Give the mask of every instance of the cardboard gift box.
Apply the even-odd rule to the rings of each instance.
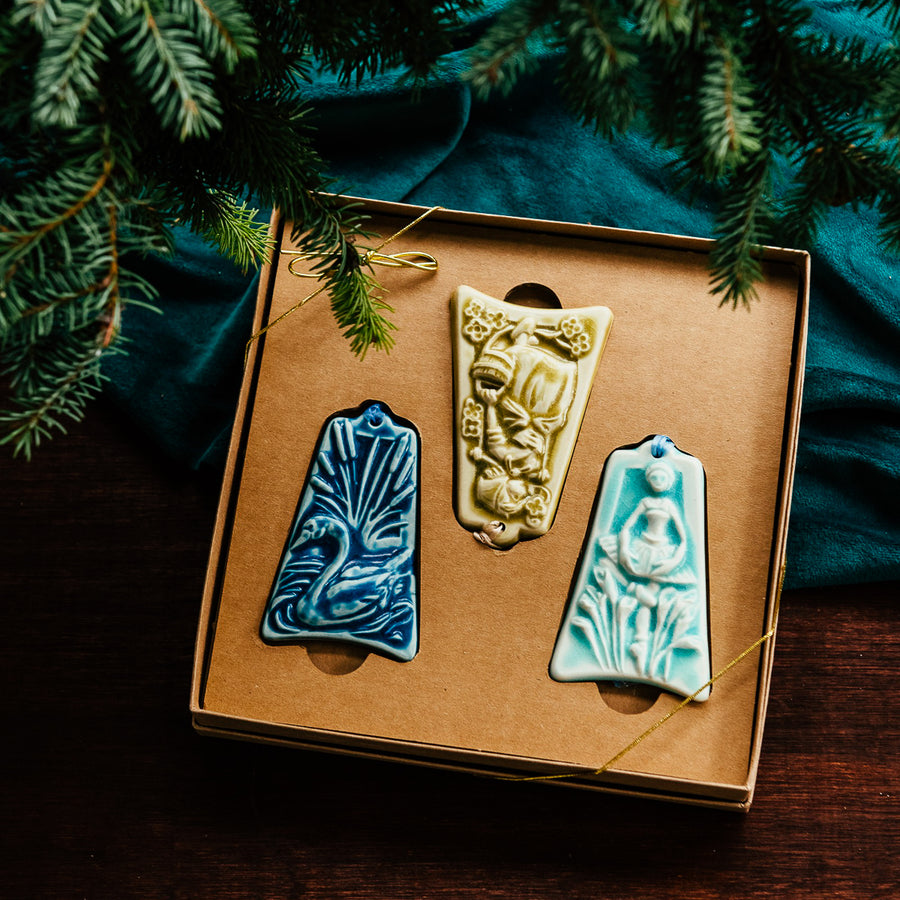
[[[709,240],[436,209],[382,252],[425,250],[439,261],[438,269],[378,268],[397,328],[395,348],[355,358],[335,325],[327,297],[318,295],[251,344],[228,458],[200,616],[191,698],[193,722],[204,733],[523,778],[555,776],[550,783],[744,809],[752,800],[773,660],[774,639],[759,641],[773,627],[782,572],[799,420],[807,320],[809,257],[800,251],[766,248],[758,300],[748,309],[721,308],[709,291]],[[718,672],[756,642],[760,645],[716,681],[706,703],[690,702],[620,757],[621,752],[682,702],[665,691],[654,698],[611,685],[554,682],[547,670],[606,458],[614,449],[662,433],[705,465],[707,484],[709,616],[712,672]],[[591,392],[555,519],[547,534],[500,551],[484,546],[457,522],[453,503],[454,429],[450,297],[461,283],[500,299],[525,283],[549,287],[564,308],[607,305],[615,319]],[[260,624],[321,428],[329,416],[375,399],[414,424],[420,435],[419,652],[409,663],[314,645],[273,646],[261,640]],[[313,266],[290,255],[290,222],[272,220],[277,245],[261,280],[254,330],[260,330],[314,290],[315,280],[297,277]],[[418,207],[365,200],[373,231],[392,236],[424,211]]]

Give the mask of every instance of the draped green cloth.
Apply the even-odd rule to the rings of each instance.
[[[324,74],[304,89],[319,114],[319,147],[345,191],[360,196],[477,211],[702,236],[711,234],[712,210],[703,197],[690,200],[673,188],[666,166],[671,157],[635,132],[607,144],[567,114],[553,85],[550,57],[508,97],[477,103],[459,76],[465,66],[463,47],[445,60],[439,77],[415,100],[402,80],[391,72],[349,90]],[[826,219],[813,252],[809,345],[799,451],[789,535],[787,587],[900,579],[900,262],[879,250],[874,214],[839,207]],[[123,325],[132,342],[127,356],[111,359],[104,370],[112,379],[108,391],[171,457],[193,468],[222,465],[240,380],[244,345],[250,335],[256,279],[244,277],[191,234],[182,233],[175,258],[147,260],[143,270],[159,289],[163,317],[138,308],[127,310]],[[818,2],[817,15],[836,29],[856,33],[872,25],[840,10],[841,4]],[[474,21],[469,37],[484,23]]]

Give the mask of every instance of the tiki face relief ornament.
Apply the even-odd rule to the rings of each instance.
[[[457,520],[479,540],[496,549],[507,549],[520,540],[545,535],[553,522],[600,357],[612,323],[612,313],[605,307],[562,309],[531,308],[497,300],[466,286],[460,286],[451,300],[454,357],[455,463],[455,505]]]
[[[326,640],[356,643],[403,662],[413,659],[418,649],[418,525],[419,435],[411,424],[394,416],[385,404],[371,402],[360,409],[339,413],[327,420],[321,434],[261,624],[261,637],[268,643],[295,643]]]
[[[656,435],[633,447],[615,449],[605,464],[599,492],[576,577],[551,660],[550,676],[558,681],[625,681],[652,685],[688,697],[700,690],[694,700],[703,701],[709,697],[710,662],[706,546],[706,506],[705,475],[700,460],[678,449],[668,437]]]

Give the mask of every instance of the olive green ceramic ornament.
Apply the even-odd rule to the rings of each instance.
[[[611,326],[613,314],[603,306],[566,309],[527,307],[493,298],[467,286],[460,286],[451,300],[454,356],[455,464],[455,508],[458,521],[480,541],[496,549],[507,549],[519,541],[544,535],[553,523],[599,361]]]

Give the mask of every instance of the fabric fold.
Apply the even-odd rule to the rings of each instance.
[[[321,73],[305,91],[317,112],[318,146],[343,191],[361,196],[503,214],[702,236],[712,234],[714,207],[707,195],[688,198],[674,187],[670,155],[635,130],[610,143],[600,139],[567,112],[553,83],[552,54],[508,96],[474,102],[461,75],[465,65],[465,46],[485,24],[482,18],[468,35],[461,30],[457,48],[416,100],[398,72],[390,72],[352,89]],[[805,395],[788,549],[787,587],[900,579],[900,289],[900,262],[880,250],[874,213],[842,208],[829,212],[812,253],[813,278]],[[147,261],[143,271],[160,289],[161,318],[140,308],[126,309],[122,329],[132,339],[128,354],[105,363],[110,395],[173,458],[188,466],[221,466],[239,385],[244,347],[251,330],[255,284],[191,235],[180,232],[176,259]],[[819,3],[819,15],[841,17],[839,5]],[[608,303],[599,285],[597,302]],[[850,34],[855,22],[842,22]],[[764,314],[757,304],[749,314]]]

